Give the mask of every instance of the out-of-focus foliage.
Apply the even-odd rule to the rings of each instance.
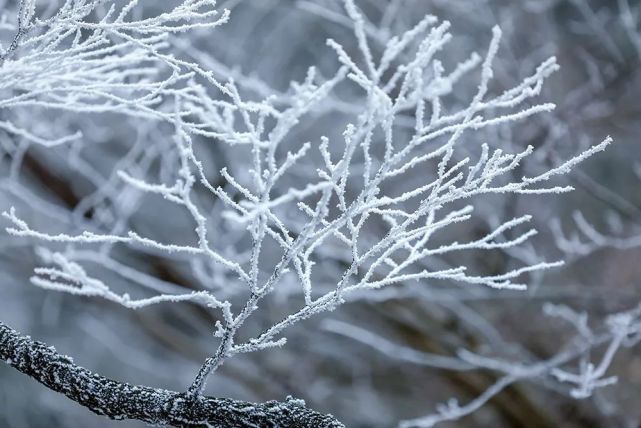
[[[452,419],[457,426],[636,426],[641,419],[634,391],[641,385],[641,361],[631,349],[639,337],[639,270],[640,220],[638,117],[640,39],[639,5],[633,2],[543,1],[262,1],[232,0],[225,2],[34,2],[3,2],[0,98],[1,200],[11,234],[2,237],[0,318],[55,345],[92,369],[121,380],[185,390],[204,359],[216,353],[204,372],[223,364],[209,379],[207,394],[261,401],[295,395],[317,410],[331,412],[349,426],[426,426]],[[71,425],[113,426],[0,366],[0,423],[11,427]],[[562,196],[526,194],[570,166],[574,171],[548,186],[556,193],[569,182],[578,190]],[[616,142],[606,152],[576,165],[610,141],[597,145],[609,133]],[[565,266],[543,271],[548,262],[565,258]],[[340,311],[306,319],[340,304]],[[537,236],[522,227],[527,221],[540,232]],[[60,290],[91,297],[74,297],[46,289]]]

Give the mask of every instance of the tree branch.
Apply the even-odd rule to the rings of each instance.
[[[302,400],[289,398],[284,402],[270,401],[263,403],[252,403],[223,398],[203,397],[192,399],[188,394],[142,386],[131,385],[106,378],[74,364],[70,357],[59,354],[55,349],[21,334],[0,321],[0,357],[13,367],[51,389],[61,393],[97,414],[118,420],[134,419],[153,424],[167,424],[179,427],[213,426],[222,428],[261,427],[322,428],[344,428],[344,425],[329,415],[324,415],[307,408]]]

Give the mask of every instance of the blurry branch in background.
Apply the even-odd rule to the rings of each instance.
[[[606,324],[598,333],[592,331],[588,325],[586,313],[578,314],[567,306],[548,304],[544,306],[545,313],[549,316],[560,318],[570,323],[577,331],[577,337],[567,345],[567,349],[544,361],[532,364],[516,363],[479,356],[466,351],[461,351],[460,355],[463,360],[478,367],[501,372],[505,375],[504,380],[509,383],[519,380],[545,380],[551,376],[563,383],[571,384],[570,394],[577,399],[590,397],[596,389],[613,384],[617,381],[616,377],[605,377],[606,372],[617,350],[622,346],[629,347],[636,345],[641,339],[641,306],[629,311],[612,315],[606,320]],[[590,360],[590,354],[596,347],[606,347],[603,357],[596,367]],[[579,372],[575,373],[563,368],[575,360],[579,360]],[[453,416],[460,417],[464,412],[458,416],[455,409],[449,408],[452,413],[440,412],[445,421]],[[473,402],[464,407],[472,408],[479,405]]]
[[[617,382],[616,377],[607,377],[606,372],[614,356],[620,347],[633,347],[641,341],[641,305],[630,311],[614,314],[606,319],[606,325],[595,332],[589,327],[587,313],[577,313],[565,305],[545,304],[544,309],[546,315],[564,320],[574,327],[578,334],[560,352],[549,359],[537,362],[511,361],[477,354],[464,349],[458,351],[457,358],[417,351],[391,342],[376,334],[349,324],[333,321],[324,322],[325,330],[345,336],[362,343],[391,358],[410,364],[417,364],[440,369],[457,371],[484,370],[495,372],[500,375],[498,381],[476,398],[463,405],[453,398],[445,404],[439,404],[434,414],[412,420],[403,421],[400,426],[406,428],[421,428],[432,427],[440,422],[457,420],[475,411],[484,405],[497,394],[511,384],[524,381],[536,382],[554,390],[559,386],[552,380],[571,385],[569,392],[572,397],[579,399],[590,397],[595,390]],[[596,366],[590,360],[590,354],[600,347],[605,347],[604,355]],[[577,374],[566,368],[577,361],[579,366]]]

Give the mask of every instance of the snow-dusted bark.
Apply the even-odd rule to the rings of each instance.
[[[330,415],[324,415],[307,408],[302,400],[289,398],[284,402],[271,401],[260,404],[224,398],[204,397],[193,399],[187,394],[162,389],[123,383],[103,377],[75,364],[72,358],[59,353],[52,347],[22,335],[0,321],[0,358],[16,369],[51,389],[61,393],[95,413],[117,420],[134,419],[153,424],[167,424],[179,427],[205,426],[226,427],[264,427],[337,428],[345,426]]]

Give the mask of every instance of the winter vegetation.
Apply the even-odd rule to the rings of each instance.
[[[637,408],[607,394],[641,381],[641,360],[629,354],[641,339],[641,308],[636,267],[615,254],[639,255],[641,204],[629,177],[641,178],[638,147],[623,154],[636,111],[626,114],[614,94],[639,90],[640,7],[623,0],[604,7],[583,0],[542,2],[369,0],[280,1],[148,0],[0,0],[0,197],[4,233],[0,239],[6,286],[0,304],[0,355],[7,363],[0,375],[0,424],[18,428],[53,420],[57,427],[80,421],[95,427],[121,424],[89,415],[87,409],[112,419],[171,426],[290,427],[391,426],[422,428],[447,424],[534,426],[580,425],[590,418],[598,425],[637,426],[641,418]],[[597,290],[585,281],[600,268],[609,282],[626,269],[631,284],[625,292],[603,283]],[[9,366],[43,384],[31,387],[45,398],[32,400],[12,386],[24,382]],[[571,22],[575,39],[567,35],[562,49],[555,46],[556,19]],[[571,412],[590,415],[571,417],[548,407],[548,391]],[[82,406],[59,408],[50,390],[59,392]],[[535,36],[518,25],[524,21],[541,28]],[[620,366],[636,373],[619,381]],[[590,51],[577,38],[598,43]]]

